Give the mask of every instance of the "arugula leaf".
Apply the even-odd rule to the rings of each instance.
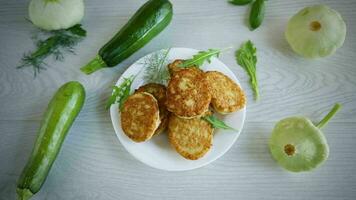
[[[109,109],[112,104],[119,103],[120,111],[121,109],[123,104],[130,94],[131,90],[131,86],[135,77],[133,75],[128,78],[124,78],[124,81],[118,86],[113,86],[113,90],[111,95],[108,100],[106,104],[105,109]]]
[[[130,94],[131,90],[131,83],[130,86],[125,88],[124,92],[123,90],[123,96],[122,94],[121,99],[120,97],[118,101],[119,105],[119,109],[122,110],[124,102],[126,101]]]
[[[198,67],[202,66],[205,61],[209,61],[207,62],[210,63],[213,56],[219,57],[219,56],[222,51],[223,50],[215,49],[209,49],[206,51],[199,51],[197,54],[193,55],[193,58],[185,60],[183,62],[180,66],[180,67],[185,68],[194,66],[198,66]]]
[[[229,130],[239,131],[225,124],[224,122],[213,115],[209,115],[211,116],[207,116],[201,117],[208,122],[215,128]]]
[[[256,49],[253,44],[249,39],[248,41],[243,44],[240,49],[236,51],[235,55],[237,63],[247,72],[250,78],[250,83],[254,92],[256,101],[259,97],[259,93],[257,77],[256,70],[257,57],[256,56]]]

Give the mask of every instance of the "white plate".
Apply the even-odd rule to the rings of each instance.
[[[159,169],[170,171],[181,171],[195,169],[206,165],[216,160],[228,151],[237,139],[243,127],[246,110],[245,108],[241,110],[225,116],[219,116],[227,124],[240,131],[237,132],[217,129],[214,131],[213,145],[208,153],[204,157],[194,161],[188,160],[179,155],[170,145],[166,133],[162,133],[158,136],[154,136],[148,141],[141,143],[136,143],[129,139],[123,132],[121,128],[120,117],[117,104],[111,106],[110,110],[111,118],[116,134],[121,143],[126,149],[130,153],[138,160],[152,167]],[[143,77],[144,70],[142,70],[144,58],[152,54],[149,54],[137,61],[126,70],[116,83],[117,86],[122,82],[124,77],[129,77],[138,74],[133,83],[131,89],[133,90],[144,84]],[[212,70],[219,71],[223,73],[239,84],[239,82],[231,70],[217,58],[213,58],[210,64],[206,63],[201,67],[205,71]],[[197,50],[186,48],[171,48],[167,60],[172,61],[176,59],[188,59],[198,52]]]

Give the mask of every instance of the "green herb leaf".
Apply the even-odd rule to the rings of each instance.
[[[242,45],[240,49],[236,51],[235,55],[237,63],[247,72],[250,78],[250,83],[254,92],[256,101],[259,97],[258,83],[257,79],[256,70],[257,57],[256,56],[256,49],[251,41],[250,40],[248,41]]]
[[[229,0],[228,2],[235,5],[244,5],[248,4],[252,2],[252,0]]]
[[[74,46],[86,36],[86,30],[82,29],[80,23],[68,29],[55,31],[45,32],[40,30],[35,37],[33,37],[37,49],[28,53],[24,54],[23,58],[21,60],[21,64],[16,68],[21,68],[31,66],[33,67],[35,77],[41,70],[45,69],[45,64],[44,59],[53,54],[54,59],[60,61],[64,60],[63,51],[74,53]],[[45,35],[47,39],[39,39],[44,37]]]
[[[120,112],[122,110],[124,102],[126,101],[130,94],[131,90],[131,84],[130,87],[126,87],[124,91],[123,90],[123,94],[119,100],[118,100]]]
[[[265,10],[265,0],[256,0],[252,5],[252,6],[249,19],[250,23],[251,29],[254,30],[260,26],[264,18]]]
[[[168,62],[168,56],[170,49],[171,48],[167,49],[164,49],[155,53],[154,53],[150,56],[146,58],[142,64],[144,65],[143,68],[145,69],[145,73],[143,78],[146,83],[151,83],[166,84],[170,77],[167,66]]]
[[[124,78],[124,81],[118,86],[113,86],[113,90],[111,95],[108,100],[106,104],[105,109],[109,109],[112,104],[119,103],[120,111],[121,109],[123,104],[130,94],[131,90],[131,86],[135,77],[136,76],[131,76],[128,78]]]
[[[178,66],[184,68],[197,66],[195,67],[199,67],[203,65],[206,60],[209,64],[211,62],[211,58],[214,56],[219,57],[220,53],[227,49],[222,50],[216,49],[209,49],[206,51],[199,51],[197,54],[193,55],[193,58],[185,60],[184,60],[182,64]]]
[[[115,86],[113,86],[112,94],[111,95],[107,101],[105,108],[106,109],[110,108],[110,106],[116,102],[116,99],[119,93],[119,89],[120,91],[119,87]]]
[[[215,128],[229,130],[239,131],[225,124],[224,122],[213,115],[208,115],[210,116],[207,116],[201,117],[208,122]]]
[[[69,31],[73,34],[83,37],[87,36],[86,35],[86,30],[85,30],[81,27],[82,25],[80,24],[78,24],[72,27],[67,29]]]

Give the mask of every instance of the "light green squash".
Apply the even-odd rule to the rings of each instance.
[[[324,57],[333,54],[337,49],[343,45],[346,34],[346,25],[340,14],[336,11],[324,5],[314,5],[316,6],[306,7],[293,16],[289,21],[285,32],[285,36],[289,44],[296,53],[307,58],[313,58]]]
[[[308,171],[317,167],[327,159],[329,154],[329,147],[326,138],[320,129],[331,119],[341,106],[337,103],[333,108],[324,118],[318,125],[314,125],[310,120],[304,117],[290,117],[282,120],[277,123],[273,131],[269,141],[269,148],[273,158],[277,161],[278,164],[289,171],[296,172]]]

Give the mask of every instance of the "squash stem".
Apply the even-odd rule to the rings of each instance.
[[[326,125],[329,121],[338,111],[342,106],[340,104],[336,103],[329,113],[317,124],[317,127],[320,129]]]
[[[86,65],[84,67],[80,68],[81,71],[88,75],[96,71],[105,67],[107,67],[106,63],[104,61],[101,57],[102,56],[98,55]]]
[[[33,193],[28,189],[21,189],[17,188],[17,190],[18,198],[16,199],[22,200],[26,200],[30,199],[33,195]]]

